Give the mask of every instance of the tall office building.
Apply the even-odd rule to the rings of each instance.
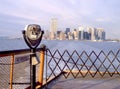
[[[88,31],[90,35],[90,40],[93,40],[91,41],[96,40],[96,33],[95,28],[91,27],[87,29],[89,30]]]
[[[68,32],[68,38],[69,40],[73,40],[74,39],[73,34],[72,32]]]
[[[79,27],[78,39],[81,40],[85,39],[83,38],[84,32],[84,27],[80,26],[82,27]]]
[[[80,28],[79,26],[79,33],[78,31],[79,40],[90,40],[90,34],[87,29],[87,27],[85,27],[81,26]]]
[[[98,34],[98,40],[105,40],[105,33],[103,28],[97,28]]]
[[[73,36],[75,40],[78,40],[78,31],[79,30],[75,29],[73,31]]]
[[[61,31],[60,34],[60,38],[58,39],[62,40],[65,40],[65,36],[64,32]]]
[[[69,34],[67,33],[70,32],[70,28],[66,28],[65,33],[65,34]]]
[[[68,36],[69,31],[70,33],[70,28],[66,28],[65,32],[66,38],[67,39],[69,39]]]
[[[57,35],[58,23],[57,19],[56,18],[52,18],[50,24],[50,34],[51,32],[50,38],[52,39],[56,39]]]

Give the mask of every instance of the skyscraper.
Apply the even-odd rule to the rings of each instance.
[[[105,40],[105,33],[103,28],[97,28],[98,34],[98,40]]]
[[[69,34],[67,33],[70,32],[70,28],[66,28],[65,34]]]
[[[80,37],[77,37],[81,40],[85,39],[83,37],[84,31],[84,27],[80,26],[82,27],[79,27],[79,31],[78,36]]]
[[[58,22],[57,19],[58,18],[52,18],[50,24],[50,34],[51,32],[50,38],[52,39],[56,39],[57,35],[58,24],[56,23]]]
[[[89,30],[88,31],[90,35],[90,40],[94,41],[96,37],[95,36],[95,32],[96,34],[95,29],[96,28],[91,27],[87,29]]]

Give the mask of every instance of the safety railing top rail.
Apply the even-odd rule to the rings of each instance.
[[[0,57],[12,55],[11,54],[17,55],[18,54],[30,53],[30,49],[20,49],[16,50],[10,50],[4,51],[0,51]],[[43,48],[37,48],[36,51],[44,50],[43,49]]]

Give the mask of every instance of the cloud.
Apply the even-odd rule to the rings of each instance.
[[[99,22],[104,22],[102,23],[106,22],[109,22],[111,20],[108,18],[96,18],[96,21]]]
[[[80,2],[78,0],[74,1],[76,0],[71,0],[66,2],[62,2],[58,0],[59,1],[47,0],[43,0],[45,1],[41,0],[42,1],[37,0],[30,0],[32,1],[26,0],[22,0],[18,1],[14,1],[15,5],[12,6],[8,8],[9,7],[4,7],[7,9],[5,9],[7,12],[2,11],[2,13],[3,13],[13,16],[21,18],[25,19],[24,18],[28,19],[32,21],[36,20],[37,21],[41,21],[37,19],[44,18],[44,19],[46,18],[48,19],[50,17],[56,17],[68,20],[68,19],[71,20],[75,18],[79,18],[83,15],[89,15],[92,11],[88,9],[90,7],[87,7],[86,2],[86,1],[81,0],[82,4],[80,4],[80,7],[79,5]],[[73,4],[72,8],[70,5],[71,4]],[[79,7],[75,8],[73,8],[77,6],[79,6]],[[11,2],[7,2],[10,3],[11,5]],[[69,5],[68,2],[70,3]]]
[[[4,22],[4,24],[2,24],[2,27],[7,29],[9,29],[5,27],[5,21],[8,25],[8,23],[12,23],[10,27],[10,25],[8,26],[12,29],[15,29],[21,25],[23,26],[28,23],[36,23],[40,24],[44,27],[49,29],[50,23],[50,19],[56,17],[54,18],[58,18],[59,22],[58,24],[62,27],[64,27],[68,26],[72,27],[84,24],[91,25],[96,27],[96,25],[100,24],[104,26],[106,28],[112,24],[119,23],[120,21],[120,19],[118,19],[120,16],[120,12],[118,3],[120,3],[120,1],[115,1],[117,2],[110,0],[112,1],[98,0],[16,0],[8,1],[10,0],[2,0],[0,4],[0,8],[3,8],[1,9],[0,10],[0,22]],[[16,28],[12,28],[15,27],[12,25],[16,24]],[[111,29],[114,29],[114,27],[111,27]],[[106,25],[103,25],[104,24]]]

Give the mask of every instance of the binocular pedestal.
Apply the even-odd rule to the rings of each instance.
[[[30,77],[31,85],[31,89],[35,89],[36,85],[36,65],[40,63],[40,62],[36,54],[36,49],[40,43],[42,39],[42,37],[44,33],[44,31],[41,31],[41,27],[39,25],[35,24],[29,24],[31,25],[28,25],[24,28],[26,29],[22,31],[24,39],[26,43],[30,49],[31,52],[30,57]]]
[[[36,83],[36,65],[33,65],[33,60],[32,60],[34,56],[35,52],[35,49],[31,49],[30,60],[30,79],[31,85],[31,89],[35,89]]]

